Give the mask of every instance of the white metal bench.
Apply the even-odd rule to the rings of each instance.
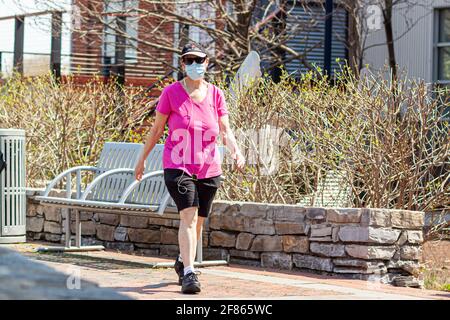
[[[129,143],[106,142],[96,166],[79,166],[66,170],[53,179],[47,187],[42,196],[35,197],[42,205],[55,206],[65,209],[66,216],[65,223],[65,246],[40,248],[40,251],[74,251],[103,250],[104,246],[81,246],[81,231],[80,210],[119,214],[138,215],[145,214],[159,216],[163,215],[168,218],[179,219],[177,209],[165,186],[162,165],[163,144],[157,144],[150,153],[146,160],[144,175],[140,181],[135,180],[134,169],[143,148],[143,144]],[[82,191],[82,174],[85,170],[94,172],[92,181]],[[72,209],[75,213],[75,248],[71,244],[70,216]],[[51,191],[61,183],[65,183],[65,197],[50,196]],[[199,238],[197,250],[197,263],[203,263],[202,237]],[[72,187],[72,175],[75,175],[75,191]],[[220,145],[219,152],[223,155],[224,149]],[[215,261],[214,264],[226,263],[226,261]]]

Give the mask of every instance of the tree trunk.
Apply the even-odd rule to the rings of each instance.
[[[385,8],[383,11],[385,31],[387,48],[388,48],[389,64],[391,71],[392,69],[393,80],[397,80],[397,66],[395,54],[394,39],[393,35],[392,20],[393,0],[385,0]]]

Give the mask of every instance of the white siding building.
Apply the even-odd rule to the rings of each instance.
[[[435,83],[450,84],[450,0],[423,0],[419,1],[409,1],[415,4],[394,7],[393,18],[394,43],[397,62],[401,70],[405,71],[410,78],[422,79],[429,83]],[[380,29],[369,33],[365,46],[364,63],[369,65],[372,70],[381,68],[388,63],[388,55],[384,27],[382,23]]]

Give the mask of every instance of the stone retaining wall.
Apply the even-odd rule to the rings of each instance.
[[[424,213],[404,210],[308,208],[291,205],[267,204],[244,202],[215,201],[210,218],[205,228],[203,241],[205,259],[226,259],[233,263],[283,269],[305,269],[325,273],[345,275],[355,278],[380,280],[384,282],[418,284],[419,266],[423,237]],[[83,244],[102,244],[106,247],[148,255],[176,256],[178,252],[177,237],[179,221],[162,217],[136,216],[89,212],[81,212]],[[64,242],[63,217],[59,208],[42,206],[33,199],[35,192],[29,192],[27,215],[27,236],[31,239]],[[74,221],[72,221],[72,233],[74,233]]]

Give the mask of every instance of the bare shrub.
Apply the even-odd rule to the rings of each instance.
[[[256,83],[248,90],[239,93],[235,100],[229,97],[232,122],[236,130],[261,129],[269,125],[282,129],[282,135],[269,143],[274,148],[279,148],[277,170],[268,175],[265,171],[264,148],[248,148],[255,141],[254,134],[248,134],[239,140],[246,152],[257,153],[251,158],[259,160],[245,168],[244,174],[228,171],[226,175],[229,182],[221,193],[223,198],[265,202],[302,203],[308,205],[343,206],[393,208],[416,210],[449,210],[449,123],[443,119],[443,106],[448,105],[447,95],[442,90],[429,88],[425,83],[407,80],[389,81],[381,74],[359,79],[345,68],[332,86],[326,78],[310,73],[305,75],[299,83],[295,83],[286,74],[279,83],[274,83],[267,77]]]
[[[145,111],[145,106],[141,105],[141,101],[132,98],[140,93],[141,89],[131,88],[122,91],[112,83],[104,83],[97,77],[82,86],[77,86],[70,77],[61,83],[56,83],[51,75],[25,78],[15,75],[0,87],[0,128],[21,128],[26,130],[26,156],[27,186],[40,187],[45,186],[48,180],[70,167],[77,165],[93,165],[97,159],[105,141],[141,141],[147,129],[136,132],[142,121],[142,115]]]

